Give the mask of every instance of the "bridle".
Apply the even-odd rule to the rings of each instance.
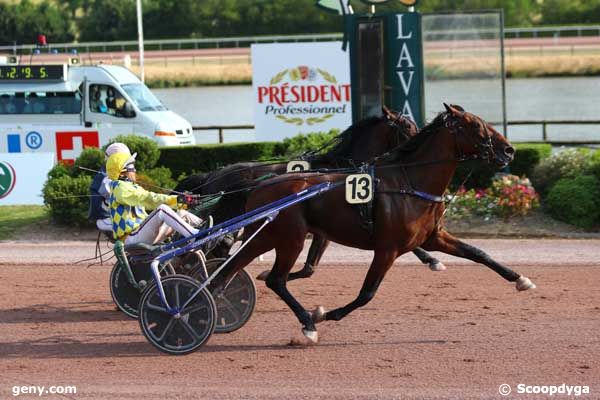
[[[480,143],[473,143],[473,145],[478,152],[476,154],[466,155],[465,156],[457,136],[462,135],[464,138],[464,128],[458,119],[449,111],[444,117],[444,126],[454,135],[458,161],[479,160],[483,160],[489,163],[495,160],[495,153],[491,134],[486,124],[477,117],[484,128],[485,137]]]
[[[402,113],[397,113],[396,117],[392,119],[389,115],[390,114],[386,115],[387,121],[387,125],[394,129],[396,134],[395,139],[396,137],[396,142],[393,147],[395,148],[406,142],[406,141],[410,139],[409,135],[405,131],[404,127],[399,123],[401,120],[407,122],[412,125],[418,132],[418,128],[415,123],[411,120],[403,117]]]

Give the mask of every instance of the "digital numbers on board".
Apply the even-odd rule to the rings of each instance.
[[[373,188],[372,179],[369,174],[354,174],[348,176],[345,183],[346,193],[346,201],[351,204],[358,204],[367,203],[373,199]]]
[[[301,172],[310,170],[310,163],[306,161],[295,160],[293,161],[288,162],[286,171],[289,173],[290,172]]]
[[[35,65],[0,65],[0,79],[5,81],[10,80],[64,80],[65,76],[65,67],[62,65],[49,65],[45,66]]]

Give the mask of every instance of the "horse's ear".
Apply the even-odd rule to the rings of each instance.
[[[388,118],[390,118],[391,114],[391,111],[384,105],[382,105],[382,109],[383,115],[387,117]]]
[[[461,112],[457,109],[452,106],[454,105],[449,105],[445,103],[443,103],[444,106],[447,112],[448,112],[455,116],[459,116]]]
[[[459,111],[464,112],[465,112],[464,108],[462,106],[454,104],[451,104],[452,107]]]

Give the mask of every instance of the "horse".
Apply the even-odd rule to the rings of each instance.
[[[403,117],[401,113],[396,113],[383,106],[381,116],[364,119],[351,126],[334,139],[336,143],[334,147],[324,154],[310,154],[299,157],[309,161],[312,169],[322,169],[351,167],[381,155],[401,145],[417,133],[418,128],[411,120]],[[266,163],[262,162],[247,162],[230,165],[216,171],[204,174],[191,176],[183,180],[173,191],[179,192],[188,191],[199,195],[243,190],[256,184],[255,180],[272,175],[281,175],[287,173],[287,162]],[[289,280],[309,277],[313,275],[318,264],[329,243],[318,235],[314,235],[305,264],[302,269],[289,275]],[[226,201],[227,207],[219,205],[213,216],[216,222],[221,222],[243,213],[245,201]],[[432,271],[442,271],[447,268],[438,260],[420,248],[415,248],[413,252],[423,264],[428,265]],[[212,251],[216,257],[226,257],[234,241],[225,241]],[[260,280],[265,280],[269,271],[265,271],[256,277]]]
[[[373,198],[373,206],[375,219],[373,232],[369,233],[360,226],[360,219],[355,209],[345,201],[345,189],[342,184],[316,197],[282,210],[274,220],[258,232],[259,222],[246,228],[245,237],[258,234],[237,254],[212,283],[214,291],[219,292],[236,272],[243,268],[259,255],[275,248],[276,259],[266,283],[291,309],[301,324],[303,333],[310,343],[318,343],[317,323],[324,321],[339,321],[354,310],[367,304],[374,296],[387,271],[399,256],[420,246],[429,251],[439,251],[483,264],[497,273],[509,282],[514,282],[518,291],[536,288],[530,279],[495,261],[483,251],[461,241],[444,230],[441,224],[445,206],[442,197],[452,178],[459,162],[469,160],[491,163],[502,169],[513,159],[515,151],[509,142],[489,124],[479,117],[456,107],[444,104],[445,110],[388,158],[375,164],[375,177],[378,183]],[[304,239],[308,231],[346,246],[374,251],[373,259],[357,297],[347,305],[328,311],[321,306],[312,312],[307,311],[292,295],[287,288],[287,276],[303,248]],[[343,182],[348,174],[336,173],[309,173],[271,178],[248,194],[246,209],[250,210],[323,182]]]

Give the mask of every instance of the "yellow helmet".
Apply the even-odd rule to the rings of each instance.
[[[126,170],[126,167],[134,162],[137,154],[136,153],[132,154],[119,152],[111,155],[108,159],[106,163],[106,170],[108,178],[112,180],[115,180],[119,178],[120,174]]]

